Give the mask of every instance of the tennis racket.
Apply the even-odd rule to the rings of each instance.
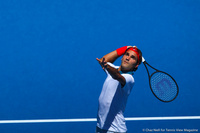
[[[156,69],[147,63],[143,57],[142,56],[142,61],[147,71],[149,79],[149,85],[152,92],[156,98],[163,102],[170,102],[177,98],[179,92],[179,88],[176,82],[172,76],[165,72],[161,71],[157,69]],[[148,69],[147,66],[148,66],[156,71],[150,74]]]

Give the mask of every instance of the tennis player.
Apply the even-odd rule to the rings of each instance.
[[[100,59],[96,58],[99,63],[100,64],[107,75],[107,77],[103,85],[103,86],[99,99],[99,105],[98,109],[97,122],[96,133],[125,133],[127,132],[127,128],[125,122],[124,113],[128,97],[131,92],[132,88],[134,84],[133,71],[136,71],[142,60],[142,54],[140,50],[136,47],[129,46],[125,46],[113,51],[104,56]],[[119,56],[122,56],[121,62],[121,66],[116,66],[112,64]]]

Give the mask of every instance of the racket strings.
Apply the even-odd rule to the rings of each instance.
[[[151,88],[155,96],[156,95],[160,100],[165,101],[170,101],[174,99],[177,95],[178,91],[178,88],[176,82],[171,78],[173,77],[171,77],[165,73],[161,72],[157,72],[152,75],[150,80]]]

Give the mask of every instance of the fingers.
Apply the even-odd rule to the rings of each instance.
[[[137,46],[136,46],[127,46],[127,48],[132,48],[130,47],[137,48]]]
[[[102,65],[103,70],[104,69],[107,67],[107,62],[105,62],[105,58],[104,57],[101,63]]]
[[[96,58],[97,61],[100,62],[100,59]]]
[[[96,58],[97,61],[99,62],[103,69],[105,69],[107,66],[107,62],[105,62],[105,58],[101,59]]]
[[[104,62],[103,65],[102,69],[103,67],[103,71],[106,67],[107,69],[107,62]]]
[[[132,47],[134,46],[127,46],[127,49]]]

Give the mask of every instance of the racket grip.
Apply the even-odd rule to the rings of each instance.
[[[143,56],[142,57],[142,62],[145,62],[145,60]]]

